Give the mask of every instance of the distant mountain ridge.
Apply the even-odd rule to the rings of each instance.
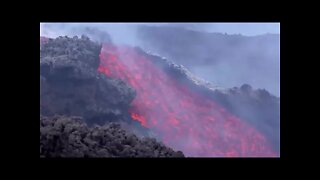
[[[256,88],[264,88],[273,94],[279,97],[280,81],[280,34],[267,34],[255,36],[232,35],[220,33],[213,33],[190,30],[184,28],[163,26],[162,27],[150,26],[138,26],[137,35],[142,42],[143,49],[152,51],[162,55],[178,64],[182,64],[198,76],[221,86],[230,88],[236,86],[246,83],[251,85]]]

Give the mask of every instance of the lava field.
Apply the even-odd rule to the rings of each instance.
[[[137,47],[119,46],[111,42],[96,43],[85,36],[79,37],[65,37],[54,38],[40,37],[40,157],[275,157],[279,155],[279,99],[273,96],[264,90],[254,90],[248,85],[244,85],[239,88],[227,89],[212,88],[209,84],[198,82],[196,78],[189,75],[188,70],[161,57],[150,54]]]

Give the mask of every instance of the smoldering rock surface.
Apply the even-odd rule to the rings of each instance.
[[[40,46],[40,114],[50,116],[55,114],[66,115],[72,115],[84,117],[84,120],[89,124],[102,124],[108,121],[124,121],[130,123],[134,123],[128,112],[129,105],[135,96],[135,91],[125,83],[123,81],[109,78],[97,71],[99,64],[99,56],[101,48],[100,44],[93,42],[86,35],[80,38],[76,37],[71,38],[67,37],[59,37],[55,39],[47,39],[41,38],[42,42]]]
[[[83,121],[82,117],[76,117],[58,116],[48,117],[40,116],[40,157],[185,157],[181,151],[175,151],[152,138],[139,138],[135,135],[127,132],[118,124],[114,123],[110,123],[100,126],[88,127]]]

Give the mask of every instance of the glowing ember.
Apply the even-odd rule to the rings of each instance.
[[[117,48],[106,43],[101,50],[100,59],[100,65],[98,71],[103,73],[110,77],[121,79],[131,85],[136,90],[137,95],[131,105],[130,113],[133,119],[138,121],[144,126],[149,128],[157,135],[162,138],[163,142],[176,150],[181,150],[188,156],[217,157],[229,157],[248,156],[252,157],[261,156],[276,156],[270,147],[265,137],[256,130],[238,118],[229,113],[222,107],[202,95],[190,90],[187,86],[183,85],[157,67],[149,60],[134,49],[129,47],[123,47]]]
[[[144,126],[146,126],[146,121],[143,116],[139,116],[139,115],[135,113],[131,113],[133,119],[134,119],[138,121]]]

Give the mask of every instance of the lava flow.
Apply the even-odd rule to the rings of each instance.
[[[133,119],[138,121],[144,126],[149,128],[158,136],[162,139],[164,143],[174,149],[183,151],[186,156],[201,157],[264,157],[277,156],[270,147],[265,137],[255,129],[240,119],[227,112],[224,108],[201,94],[197,93],[186,86],[180,83],[173,77],[165,73],[160,68],[156,66],[145,56],[138,52],[133,48],[125,46],[121,47],[105,44],[102,48],[100,56],[100,64],[98,71],[103,73],[109,77],[117,78],[122,80],[129,84],[136,90],[137,94],[131,105],[130,113]]]

